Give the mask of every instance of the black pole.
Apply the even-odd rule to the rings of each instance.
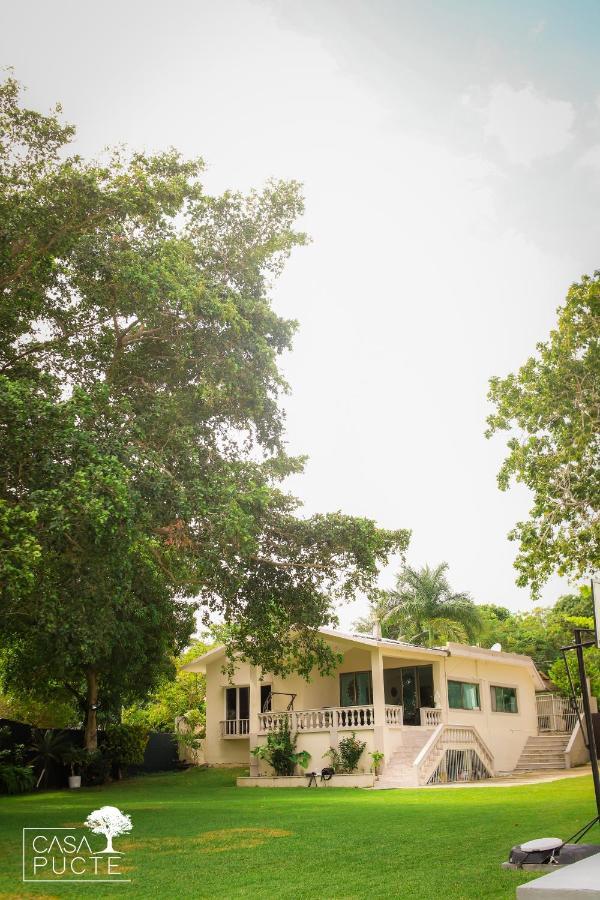
[[[579,705],[575,688],[571,674],[566,649],[562,648],[562,653],[571,693],[571,702],[576,713],[578,720],[585,747],[589,750],[589,746],[586,733],[586,729],[584,729]]]
[[[595,738],[585,668],[582,641],[582,633],[580,629],[574,629],[575,641],[575,647],[577,656],[582,697],[586,725],[590,758],[598,816],[600,816],[600,775],[599,771]]]

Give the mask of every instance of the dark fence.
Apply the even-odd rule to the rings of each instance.
[[[172,770],[178,767],[178,745],[174,734],[157,732],[151,732],[145,750],[142,770],[147,772],[164,771]]]
[[[178,768],[178,746],[174,733],[150,732],[142,765],[128,768],[127,774],[133,774],[147,772],[169,771]],[[11,744],[23,744],[26,749],[26,759],[32,739],[32,726],[27,724],[7,719],[0,719],[0,727],[8,727],[11,732]],[[69,770],[67,766],[49,761],[44,782],[46,788],[62,788],[68,785]],[[83,729],[48,729],[54,733],[62,733],[67,735],[71,743],[75,746],[83,747]],[[47,729],[37,729],[42,732]],[[41,773],[37,770],[36,776]]]

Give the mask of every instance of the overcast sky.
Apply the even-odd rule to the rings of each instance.
[[[304,182],[307,210],[304,224],[314,243],[295,252],[274,294],[278,312],[301,321],[293,352],[283,363],[294,392],[286,402],[290,450],[311,456],[305,475],[291,484],[310,512],[340,509],[414,531],[407,559],[415,565],[448,561],[453,587],[470,592],[475,600],[524,609],[531,605],[528,592],[514,586],[514,546],[505,539],[512,524],[527,513],[530,498],[522,487],[501,494],[495,484],[505,439],[484,440],[487,379],[516,369],[548,333],[569,284],[600,266],[598,214],[600,195],[600,2],[517,0],[411,0],[169,0],[105,0],[101,3],[23,0],[0,7],[0,57],[28,87],[27,104],[46,110],[60,99],[67,119],[78,126],[77,151],[92,156],[115,142],[151,150],[173,145],[208,162],[208,189],[259,187],[272,175]],[[340,613],[346,627],[365,605],[360,601]],[[557,580],[548,586],[544,600],[551,603],[565,585]],[[383,583],[392,584],[393,569],[383,574]]]

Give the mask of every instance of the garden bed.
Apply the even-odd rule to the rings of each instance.
[[[238,777],[236,781],[238,787],[296,788],[301,787],[307,787],[309,778],[305,775],[296,775],[292,776],[262,776]],[[317,776],[317,787],[331,787],[346,788],[351,787],[370,788],[374,787],[375,775],[368,773],[356,773],[352,774],[336,774],[328,781],[322,781]]]

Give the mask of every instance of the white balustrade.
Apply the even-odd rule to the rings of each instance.
[[[221,722],[221,733],[223,738],[246,737],[250,734],[249,719],[231,719],[222,721]]]
[[[291,717],[293,714],[289,712],[265,712],[258,715],[259,721],[259,733],[268,733],[278,731],[281,727],[287,723],[292,727]]]
[[[374,706],[348,706],[335,708],[337,715],[337,729],[351,729],[365,727],[373,727],[375,723]]]
[[[432,708],[420,707],[420,722],[421,726],[436,726],[442,723],[442,710],[439,708]]]
[[[372,728],[375,723],[374,706],[363,706],[333,707],[326,708],[280,712],[267,712],[258,714],[258,734],[270,733],[277,730],[287,722],[292,731],[319,732],[334,729],[341,729]],[[401,711],[401,707],[392,708]]]
[[[438,766],[445,761],[443,776],[442,780],[477,780],[494,775],[494,758],[489,748],[479,734],[474,726],[445,726],[440,724],[415,760],[414,765],[417,770],[419,784],[439,782]]]
[[[402,727],[403,723],[403,707],[395,705],[386,705],[385,710],[385,719],[386,725],[393,727]]]
[[[297,731],[322,731],[332,729],[335,719],[335,709],[327,709],[300,710],[293,713],[295,727]]]

